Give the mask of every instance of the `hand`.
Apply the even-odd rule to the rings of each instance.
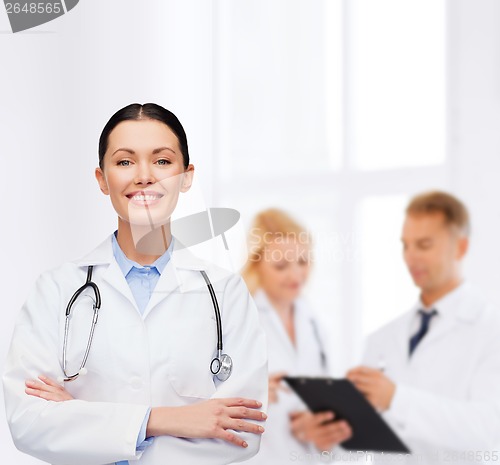
[[[42,375],[40,375],[38,380],[26,380],[25,384],[26,386],[25,390],[26,394],[44,399],[50,401],[55,401],[57,402],[75,399],[65,390],[65,388],[52,379]]]
[[[266,414],[257,410],[263,405],[258,401],[240,398],[226,398],[224,399],[212,399],[191,405],[179,407],[161,407],[153,408],[147,425],[146,437],[152,436],[167,435],[186,438],[218,438],[241,447],[248,447],[247,443],[237,435],[229,430],[243,431],[261,435],[265,430],[262,426],[242,420],[247,419],[262,421],[268,418]]]
[[[290,416],[292,433],[300,442],[312,442],[319,451],[330,451],[334,446],[347,440],[352,436],[352,431],[348,423],[344,420],[332,422],[335,417],[334,412],[322,412],[314,414],[308,411],[304,412],[293,412]]]
[[[380,412],[387,410],[390,406],[395,392],[396,386],[384,373],[379,370],[363,366],[361,366],[350,370],[347,374],[347,377],[356,387],[360,392],[364,394],[367,399],[372,405],[376,409]]]
[[[274,373],[269,376],[269,382],[268,386],[269,394],[269,403],[274,403],[278,402],[278,390],[288,391],[286,387],[282,384],[282,380],[285,375],[286,377],[287,372],[277,372],[279,373]]]

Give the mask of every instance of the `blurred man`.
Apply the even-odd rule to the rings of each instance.
[[[415,463],[500,463],[500,314],[462,277],[462,262],[468,248],[470,228],[468,212],[463,204],[453,196],[442,192],[430,192],[415,197],[408,206],[402,232],[403,256],[412,278],[420,293],[420,297],[412,309],[373,334],[367,342],[363,366],[350,370],[348,377],[376,409],[380,411],[393,429],[414,454],[405,460]],[[381,462],[395,458],[377,456]]]

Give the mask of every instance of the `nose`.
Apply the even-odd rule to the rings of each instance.
[[[156,181],[149,163],[141,163],[137,165],[137,170],[135,174],[135,178],[134,180],[135,184],[140,185],[147,185],[154,184]]]
[[[408,246],[406,250],[404,252],[404,259],[407,265],[410,266],[414,265],[419,259],[419,252],[414,247]]]
[[[302,268],[299,263],[295,262],[293,262],[289,269],[290,273],[289,272],[289,277],[294,280],[300,281],[304,274],[303,266]]]

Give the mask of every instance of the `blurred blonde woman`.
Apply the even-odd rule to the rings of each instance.
[[[266,433],[262,439],[260,452],[248,462],[255,464],[282,464],[300,461],[304,455],[327,450],[350,437],[351,433],[349,426],[343,421],[332,423],[333,415],[330,411],[311,415],[298,397],[286,387],[282,379],[285,375],[296,376],[325,376],[327,363],[318,329],[318,325],[308,304],[301,295],[310,273],[312,253],[310,235],[302,226],[284,212],[277,209],[270,209],[261,212],[256,216],[249,234],[249,259],[242,272],[244,278],[257,306],[261,323],[267,337],[269,364],[269,406]]]

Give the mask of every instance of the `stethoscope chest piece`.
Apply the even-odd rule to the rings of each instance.
[[[213,359],[210,367],[212,374],[216,376],[220,381],[226,381],[230,376],[232,372],[233,363],[231,357],[226,354],[221,354],[221,355]]]

